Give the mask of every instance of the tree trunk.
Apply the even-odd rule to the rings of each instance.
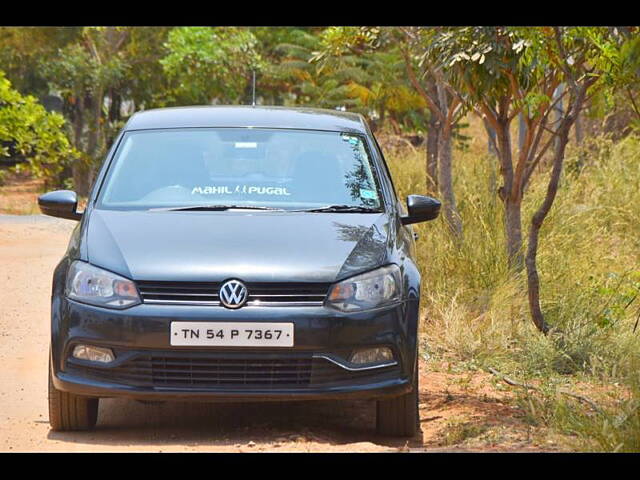
[[[522,250],[521,193],[518,187],[514,185],[512,156],[511,147],[511,138],[509,130],[509,124],[507,120],[503,120],[496,133],[499,145],[498,151],[500,162],[500,173],[503,180],[503,184],[499,190],[499,196],[503,203],[505,215],[505,230],[507,256],[510,268],[520,272],[524,267],[524,260]]]
[[[438,146],[441,133],[442,125],[437,112],[430,109],[430,115],[428,124],[427,141],[427,161],[426,166],[427,172],[427,191],[436,196],[438,195],[438,155],[439,157]],[[434,99],[438,99],[438,89],[435,80],[431,75],[426,78],[426,89],[430,97]]]
[[[99,162],[99,158],[102,154],[103,138],[103,130],[102,126],[103,118],[102,111],[104,96],[102,88],[97,90],[91,101],[91,119],[87,145],[87,154],[89,155],[90,161],[86,169],[86,177],[82,195],[88,195],[92,185],[95,172],[95,165]]]
[[[519,121],[518,128],[518,147],[520,153],[524,146],[527,133],[527,128],[524,116],[522,112],[518,116]]]
[[[522,232],[521,209],[521,199],[509,196],[503,201],[505,209],[505,228],[507,244],[507,254],[510,267],[520,272],[524,267],[524,261],[522,249]]]
[[[559,128],[562,121],[563,115],[563,101],[561,98],[557,103],[554,108],[554,123],[553,125],[554,129]],[[559,97],[563,95],[564,91],[565,85],[561,83],[556,89],[553,96],[553,100],[555,100]],[[554,148],[558,148],[560,140],[559,134],[554,141]]]
[[[496,135],[495,128],[494,130],[484,118],[483,120],[484,125],[487,133],[487,153],[490,155],[497,156],[498,154],[496,146]]]
[[[583,141],[584,137],[582,121],[582,116],[579,112],[574,123],[574,129],[576,144],[581,148]],[[585,164],[586,160],[586,153],[583,149],[579,148],[578,153],[578,160],[577,165],[578,171],[581,171]]]
[[[440,132],[440,137],[438,146],[439,160],[439,171],[438,182],[443,203],[445,218],[449,228],[454,238],[457,242],[461,242],[463,230],[461,218],[457,210],[453,188],[452,173],[452,147],[451,128],[445,125]]]
[[[426,162],[427,192],[432,195],[437,196],[438,192],[438,146],[440,134],[440,123],[435,115],[431,113],[429,121],[426,142]]]
[[[576,118],[574,127],[575,131],[575,136],[576,144],[578,145],[582,145],[584,137],[582,121],[582,116],[583,115],[579,114]]]
[[[540,228],[552,205],[557,193],[564,157],[564,153],[568,139],[569,125],[565,123],[560,128],[556,141],[552,171],[545,198],[542,204],[532,217],[531,225],[529,233],[526,260],[528,292],[529,307],[533,322],[540,331],[546,334],[549,329],[542,312],[540,304],[540,285],[537,267],[537,252]]]
[[[526,257],[528,296],[530,311],[533,322],[540,331],[546,334],[549,328],[544,318],[540,304],[540,285],[537,267],[537,252],[540,229],[552,206],[555,199],[560,181],[566,146],[568,142],[570,129],[582,109],[586,92],[590,84],[588,79],[575,93],[575,100],[568,105],[567,112],[560,120],[555,141],[554,150],[553,166],[546,194],[542,204],[534,214],[532,218]]]
[[[77,95],[74,107],[73,130],[73,143],[75,148],[80,152],[84,151],[84,143],[85,111],[87,98],[83,95]],[[79,195],[86,196],[88,191],[87,178],[88,173],[86,163],[84,158],[75,158],[71,166],[74,188]]]

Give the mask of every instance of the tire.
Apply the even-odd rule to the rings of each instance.
[[[99,399],[80,396],[58,390],[54,387],[52,379],[51,365],[49,369],[48,390],[49,418],[50,426],[53,431],[66,431],[89,430],[93,428],[96,424],[98,411]]]
[[[419,428],[419,411],[418,407],[419,397],[418,365],[417,358],[414,372],[413,391],[397,397],[377,401],[376,418],[376,428],[378,434],[387,436],[404,437],[411,437],[415,436]]]

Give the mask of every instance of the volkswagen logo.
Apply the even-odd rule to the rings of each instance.
[[[223,283],[219,291],[219,297],[222,304],[228,308],[234,309],[242,307],[246,302],[248,295],[248,291],[245,285],[241,282],[237,280],[230,280],[224,283]]]

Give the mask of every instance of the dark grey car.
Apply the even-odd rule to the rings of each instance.
[[[55,430],[87,429],[95,426],[99,398],[118,397],[147,400],[245,401],[365,398],[377,400],[377,427],[381,434],[409,436],[415,434],[418,416],[417,336],[420,287],[413,233],[409,224],[436,218],[440,205],[436,199],[414,195],[408,198],[408,214],[396,196],[382,153],[362,116],[326,110],[265,107],[185,107],[141,112],[133,115],[114,143],[96,179],[84,213],[77,212],[76,194],[66,190],[42,195],[38,201],[44,214],[78,220],[67,250],[53,277],[49,397],[51,427]]]

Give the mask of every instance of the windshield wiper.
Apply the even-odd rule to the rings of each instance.
[[[364,206],[346,205],[328,205],[328,206],[299,210],[291,210],[297,212],[320,212],[318,213],[327,212],[352,213],[379,213],[382,211],[378,208],[373,208]]]
[[[240,209],[257,210],[272,210],[281,211],[284,209],[271,207],[261,206],[252,206],[230,205],[196,205],[194,206],[173,207],[163,208],[153,208],[148,211],[222,211],[235,209],[242,210]]]

